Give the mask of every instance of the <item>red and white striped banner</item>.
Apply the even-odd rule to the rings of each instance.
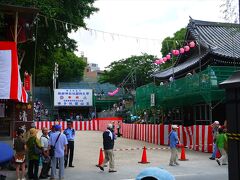
[[[90,121],[73,121],[73,128],[78,131],[85,131],[98,130],[97,120],[92,120]],[[35,122],[37,130],[38,129],[43,129],[41,128],[45,127],[49,129],[51,129],[52,125],[56,124],[55,123],[54,121],[38,121],[36,122]],[[62,129],[66,129],[67,127],[67,122],[65,121],[60,121],[59,123],[62,127]]]
[[[117,127],[119,122],[120,124],[121,128],[123,123],[122,122],[123,119],[119,117],[107,117],[105,118],[98,118],[94,119],[97,121],[98,126],[98,130],[101,131],[105,131],[107,127],[108,124],[112,124],[114,123],[115,134],[116,132],[117,134]],[[123,131],[121,131],[121,134],[123,134]],[[123,130],[123,128],[120,129]]]
[[[168,137],[171,130],[171,125],[163,125],[141,124],[122,124],[122,134],[124,138],[134,139],[156,144],[161,145],[168,145],[169,143],[169,139]],[[177,132],[181,143],[188,147],[190,149],[196,150],[197,151],[208,152],[212,152],[213,148],[212,127],[207,125],[196,125],[192,126],[179,126],[178,132]]]
[[[139,140],[160,145],[169,145],[169,139],[168,137],[171,130],[171,125],[163,125],[141,124],[126,124],[122,123],[122,118],[98,118],[90,121],[73,121],[73,128],[78,131],[79,130],[83,130],[87,131],[94,130],[105,131],[108,124],[114,122],[115,126],[115,131],[117,134],[117,123],[120,122],[121,126],[121,133],[124,138]],[[213,148],[212,127],[207,125],[203,125],[183,126],[180,125],[177,132],[181,143],[182,144],[190,149],[203,152],[212,152]],[[45,121],[36,122],[36,127],[39,129],[46,127],[50,129],[55,122]],[[64,130],[67,126],[66,120],[59,123]]]

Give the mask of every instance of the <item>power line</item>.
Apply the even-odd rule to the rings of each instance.
[[[138,41],[139,40],[151,41],[155,41],[162,42],[163,40],[164,39],[151,38],[135,36],[129,35],[118,33],[105,31],[91,28],[85,28],[86,31],[90,31],[92,34],[93,30],[96,34],[97,33],[107,34],[113,37],[115,36],[116,37],[121,37],[134,39]],[[72,23],[58,19],[50,17],[45,16],[47,15],[40,14],[38,15],[45,18],[45,23],[47,28],[48,26],[48,19],[52,20],[54,23],[55,29],[57,29],[57,27],[56,22],[60,23],[63,27],[67,27],[65,26],[68,25],[78,28],[83,28],[82,26]],[[189,41],[183,40],[179,40],[173,39],[175,40],[166,40],[169,42],[175,42],[186,43],[191,41],[193,40],[187,40]],[[113,39],[115,38],[111,38]]]

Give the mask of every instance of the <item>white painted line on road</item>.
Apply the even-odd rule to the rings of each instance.
[[[196,176],[201,174],[180,174],[178,175],[173,175],[176,177],[189,176]]]
[[[115,149],[112,151],[126,151],[137,150],[141,150],[144,148],[121,148],[119,149]],[[171,148],[168,147],[155,147],[157,148],[153,147],[149,147],[151,148],[146,148],[146,150],[167,150]]]

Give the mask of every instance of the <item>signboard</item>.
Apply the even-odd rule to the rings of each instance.
[[[55,89],[54,92],[54,106],[92,106],[93,104],[92,89]]]
[[[5,117],[5,103],[0,103],[0,117],[3,117],[1,118]]]
[[[34,119],[35,121],[33,114],[33,103],[31,102],[27,103],[16,103],[15,106],[15,130],[16,130],[21,127],[21,128],[26,129],[30,129],[31,125],[33,121]]]
[[[27,92],[31,91],[31,76],[26,72],[25,71],[24,78],[24,87]]]
[[[155,106],[155,94],[151,94],[151,104],[150,102],[151,106]]]

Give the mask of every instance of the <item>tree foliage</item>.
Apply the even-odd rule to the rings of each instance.
[[[34,7],[40,9],[40,14],[45,16],[38,16],[38,20],[37,39],[36,38],[37,46],[36,79],[36,85],[49,85],[49,79],[51,79],[52,75],[53,68],[52,64],[56,61],[55,57],[61,57],[58,55],[64,53],[68,55],[68,61],[65,56],[62,56],[62,61],[67,61],[63,64],[67,65],[63,69],[66,67],[71,67],[72,61],[78,59],[72,54],[76,49],[76,41],[68,37],[68,33],[72,31],[76,31],[78,29],[76,26],[72,26],[68,24],[60,23],[49,18],[59,19],[66,22],[79,25],[79,27],[85,27],[86,25],[84,21],[85,19],[90,17],[91,14],[99,10],[93,6],[94,0],[0,0],[0,3],[30,7]],[[33,69],[34,49],[35,42],[28,42],[30,43],[25,43],[19,46],[20,49],[24,49],[26,51],[26,55],[23,61],[22,69],[27,70],[31,73],[33,73]],[[63,72],[59,71],[60,75],[59,78],[62,75],[65,79],[67,71]],[[74,73],[73,76],[69,77],[70,79],[75,77]],[[59,69],[61,69],[61,65],[59,63]],[[83,73],[78,73],[79,76]]]
[[[52,54],[50,58],[55,60],[56,64],[57,62],[59,66],[59,81],[65,82],[74,81],[78,81],[82,80],[84,69],[86,67],[86,63],[84,61],[81,57],[77,57],[74,53],[67,51],[65,51],[60,48],[53,53]],[[48,77],[52,77],[53,73],[51,69],[55,68],[54,67],[54,61],[50,61],[46,63],[48,64],[44,64],[37,68],[38,80],[37,84],[51,84],[51,83],[53,79]]]
[[[146,54],[143,54],[139,56],[132,56],[128,58],[119,60],[120,61],[115,61],[110,64],[101,76],[99,80],[99,82],[103,83],[108,82],[114,84],[118,86],[127,76],[131,72],[135,71],[136,79],[136,87],[138,87],[144,85],[148,83],[153,82],[153,77],[152,79],[151,75],[156,67],[153,63],[156,58],[155,56]],[[125,87],[131,87],[131,81],[128,81]]]
[[[166,56],[169,52],[170,54],[173,49],[177,49],[181,48],[184,42],[187,29],[185,28],[181,28],[181,29],[174,33],[173,37],[167,37],[162,41],[162,45],[161,52],[163,56]],[[162,67],[160,68],[164,69],[172,65],[173,62],[167,61],[167,63],[161,65]],[[172,60],[175,61],[176,59],[174,56]]]
[[[239,13],[240,11],[239,9],[240,5],[238,1],[236,0],[223,0],[223,2],[220,6],[222,14],[223,19],[230,23],[238,23],[239,21],[239,15],[240,17]]]

